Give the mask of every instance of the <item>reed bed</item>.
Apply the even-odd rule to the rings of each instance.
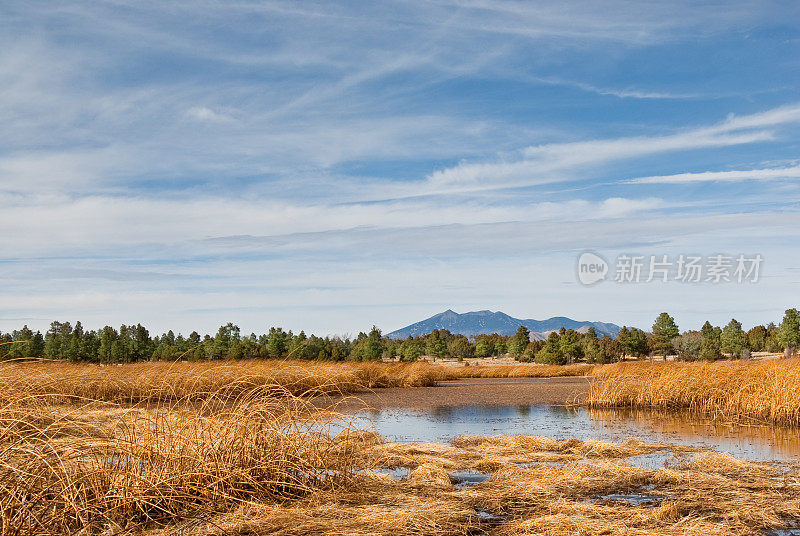
[[[633,438],[619,443],[528,436],[460,437],[447,444],[388,444],[375,434],[350,427],[348,417],[313,406],[314,397],[382,386],[440,381],[442,367],[424,365],[312,364],[247,362],[234,364],[188,364],[111,367],[43,363],[9,364],[0,370],[0,535],[209,536],[276,534],[287,536],[343,536],[460,535],[553,536],[562,534],[659,536],[688,535],[761,535],[790,527],[800,516],[800,472],[797,467],[748,462],[707,450],[648,443]],[[622,366],[595,370],[599,382],[634,374]],[[489,479],[475,485],[464,485],[456,475],[459,470],[488,475]],[[381,472],[386,468],[405,468],[407,475],[397,480]],[[639,465],[641,456],[657,456],[664,466]],[[646,365],[638,375],[643,382],[659,368]]]
[[[488,365],[464,367],[441,367],[442,379],[481,378],[542,378],[588,376],[598,367],[590,364],[556,365],[518,364],[520,365]]]
[[[648,443],[633,439],[617,444],[572,439],[562,440],[530,436],[503,436],[499,437],[461,437],[446,445],[428,444],[408,445],[378,444],[367,450],[382,455],[383,462],[413,469],[398,485],[421,495],[456,497],[479,512],[490,515],[495,524],[485,532],[492,534],[552,536],[563,534],[597,535],[624,534],[641,536],[694,535],[761,535],[790,527],[800,518],[800,474],[798,468],[743,461],[709,450]],[[461,489],[442,478],[459,469],[473,469],[493,474],[487,482]],[[636,465],[636,457],[660,452],[664,460],[662,467],[650,469]]]
[[[480,378],[545,377],[587,375],[593,367],[580,365],[570,367],[529,365],[473,367],[449,367],[418,363],[346,363],[294,361],[255,360],[234,362],[153,362],[119,365],[77,364],[49,361],[0,362],[0,400],[19,400],[25,397],[45,395],[67,399],[99,400],[122,403],[159,402],[174,400],[201,400],[205,398],[234,398],[256,390],[276,396],[285,393],[300,397],[351,394],[377,388],[432,386],[441,381],[463,378]]]
[[[233,400],[216,398],[132,407],[98,401],[58,403],[45,396],[36,403],[7,403],[0,408],[0,532],[4,536],[37,534],[222,536],[272,534],[300,536],[502,535],[627,534],[640,536],[695,535],[762,535],[768,530],[789,527],[800,515],[800,474],[796,468],[746,462],[710,451],[629,439],[621,444],[528,436],[460,437],[447,444],[386,444],[376,434],[349,429],[343,416],[320,412],[288,392],[277,398],[256,389]],[[453,475],[460,470],[480,471],[491,478],[474,486],[462,486]],[[666,461],[662,468],[648,470],[635,464],[636,456],[661,454]],[[397,481],[379,471],[387,466],[407,468],[408,475]]]
[[[367,465],[393,460],[410,470],[400,481],[368,470],[357,473],[349,486],[333,494],[322,489],[296,501],[279,504],[247,504],[220,516],[190,520],[180,526],[181,533],[193,535],[256,534],[309,535],[458,535],[491,534],[513,536],[555,536],[560,534],[662,536],[692,535],[733,536],[770,534],[772,530],[788,529],[800,514],[800,482],[797,469],[737,460],[722,454],[628,440],[620,445],[522,436],[506,438],[460,438],[449,445],[402,445],[371,443],[355,456]],[[452,471],[467,467],[482,467],[493,474],[486,482],[467,487],[456,484]],[[655,452],[671,455],[662,468],[646,469],[632,464],[633,456]],[[163,529],[150,534],[173,534]],[[515,457],[527,460],[524,465],[514,461]],[[512,447],[521,449],[512,455]]]
[[[287,392],[278,398],[256,389],[233,400],[207,397],[200,406],[180,399],[170,406],[123,407],[98,401],[54,405],[53,398],[41,397],[32,405],[30,396],[18,404],[6,401],[0,409],[0,531],[1,535],[95,533],[122,530],[133,533],[150,526],[171,525],[186,518],[223,514],[239,506],[255,502],[267,504],[298,499],[320,489],[334,494],[354,474],[354,452],[375,439],[369,434],[355,433],[342,426],[330,433],[337,416],[323,413]]]
[[[595,369],[588,399],[589,406],[597,408],[610,407],[673,409],[687,410],[730,421],[749,420],[758,422],[800,427],[800,359],[779,359],[766,361],[726,361],[710,363],[624,363],[609,365]]]
[[[201,400],[207,398],[233,398],[258,390],[268,395],[288,394],[304,397],[323,394],[346,394],[375,388],[421,386],[433,385],[442,377],[439,368],[424,364],[338,363],[257,360],[234,362],[153,362],[107,366],[46,361],[26,362],[9,362],[0,364],[0,400],[18,400],[26,396],[59,396],[72,399],[101,400],[111,402],[161,402],[173,400]]]

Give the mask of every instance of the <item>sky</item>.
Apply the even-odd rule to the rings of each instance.
[[[257,334],[272,326],[321,334],[353,335],[375,324],[387,332],[443,311],[500,310],[515,317],[542,319],[554,316],[648,327],[660,311],[671,312],[682,329],[696,329],[707,319],[722,326],[733,316],[747,326],[779,320],[786,308],[800,306],[800,9],[796,1],[651,2],[424,0],[374,2],[184,1],[2,1],[0,15],[0,330],[47,327],[52,320],[82,321],[89,328],[142,322],[153,331],[212,332],[229,321]],[[681,255],[762,256],[758,280],[741,282],[614,281],[615,260],[624,255],[676,259]],[[609,260],[609,279],[587,287],[577,280],[577,258],[587,250]]]

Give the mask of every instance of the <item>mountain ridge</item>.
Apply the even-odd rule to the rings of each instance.
[[[553,317],[544,320],[526,319],[518,319],[500,311],[482,310],[463,313],[457,313],[451,309],[447,310],[389,333],[385,336],[395,339],[404,339],[410,336],[419,336],[429,333],[435,329],[447,329],[453,333],[463,334],[468,337],[483,334],[497,333],[503,335],[513,335],[521,324],[531,332],[531,339],[545,339],[550,332],[558,330],[562,327],[582,331],[586,331],[590,327],[594,327],[598,336],[608,335],[612,337],[616,337],[621,327],[611,323],[592,321],[578,321],[562,316]]]

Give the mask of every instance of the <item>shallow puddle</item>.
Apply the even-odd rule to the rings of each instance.
[[[485,473],[469,469],[461,470],[448,473],[451,481],[457,488],[464,488],[473,486],[486,481],[492,476],[490,473]]]
[[[392,468],[388,467],[380,467],[372,469],[375,473],[382,474],[388,476],[394,480],[399,481],[408,476],[409,469],[405,467],[396,467]]]
[[[766,536],[800,536],[800,528],[795,528],[793,527],[791,528],[767,529],[762,533]]]
[[[508,520],[508,516],[500,514],[494,514],[488,511],[479,509],[476,512],[481,521],[489,523],[502,523]]]
[[[721,424],[701,417],[643,411],[615,410],[593,410],[540,405],[527,406],[442,406],[424,410],[397,408],[359,412],[354,415],[354,426],[372,428],[388,441],[408,442],[412,441],[441,443],[462,435],[496,435],[525,434],[563,439],[572,438],[620,443],[630,436],[649,442],[709,448],[732,455],[740,459],[785,462],[800,462],[800,434],[799,430],[776,427]],[[651,470],[662,467],[669,457],[665,452],[632,457],[628,462]]]
[[[587,502],[592,502],[604,504],[609,503],[625,503],[631,506],[646,508],[654,508],[660,505],[665,498],[662,496],[653,496],[645,494],[635,493],[631,493],[629,494],[609,494],[592,498]]]

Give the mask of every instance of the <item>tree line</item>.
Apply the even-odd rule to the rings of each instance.
[[[774,353],[783,352],[788,356],[794,356],[800,344],[800,315],[796,308],[787,309],[780,324],[757,325],[747,331],[743,330],[741,323],[734,318],[724,327],[713,326],[707,320],[699,330],[692,330],[681,333],[673,318],[667,313],[660,313],[652,327],[652,350],[666,359],[667,354],[674,354],[678,358],[684,360],[714,360],[724,357],[749,358],[752,352],[760,352],[764,351]]]
[[[598,335],[592,326],[583,332],[562,328],[549,334],[546,340],[532,340],[528,329],[521,325],[514,335],[482,334],[470,338],[442,329],[400,341],[384,337],[376,326],[354,338],[307,336],[303,330],[298,334],[275,327],[260,335],[243,335],[239,327],[230,322],[221,326],[215,335],[200,335],[196,330],[185,336],[170,331],[153,337],[142,324],[122,325],[118,330],[108,325],[98,330],[86,330],[80,322],[53,322],[44,334],[25,327],[8,333],[0,333],[0,359],[42,358],[105,364],[181,360],[198,361],[266,358],[279,359],[371,361],[389,357],[412,362],[422,357],[463,359],[474,357],[493,357],[507,355],[520,361],[548,364],[589,363],[608,363],[631,357],[640,359],[671,355],[684,360],[713,360],[725,357],[749,357],[750,353],[762,351],[794,353],[800,344],[800,316],[797,309],[788,309],[780,324],[757,325],[746,332],[734,318],[723,329],[706,322],[700,329],[681,333],[672,316],[665,312],[659,315],[649,332],[636,328],[623,327],[616,338]]]

